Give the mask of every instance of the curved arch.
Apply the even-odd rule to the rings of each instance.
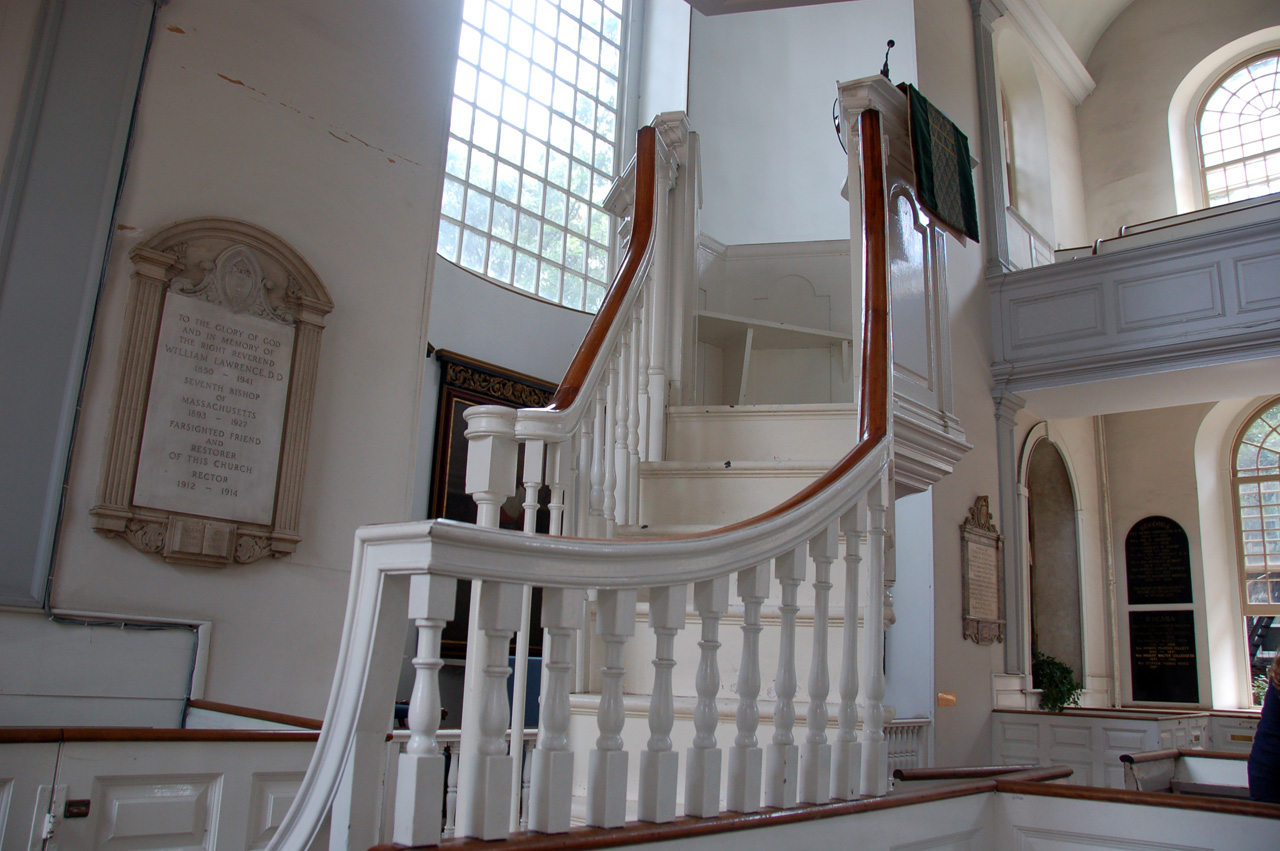
[[[1026,499],[1024,507],[1027,544],[1026,584],[1032,630],[1033,650],[1053,656],[1070,666],[1081,681],[1085,679],[1084,607],[1076,478],[1062,447],[1049,437],[1047,423],[1041,423],[1032,429],[1024,445],[1020,480]]]
[[[1244,620],[1235,535],[1234,509],[1230,474],[1235,440],[1244,424],[1270,396],[1221,401],[1205,415],[1196,434],[1194,456],[1200,517],[1200,544],[1205,574],[1202,579],[1206,630],[1215,637],[1208,647],[1212,705],[1221,708],[1250,706],[1247,642],[1244,633]]]
[[[1227,71],[1252,56],[1280,46],[1280,25],[1261,29],[1228,43],[1211,53],[1193,67],[1175,90],[1170,102],[1168,117],[1171,158],[1176,208],[1179,214],[1204,208],[1206,204],[1200,172],[1197,114],[1207,93]]]

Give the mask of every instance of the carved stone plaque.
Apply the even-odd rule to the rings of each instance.
[[[1002,537],[991,520],[988,496],[980,496],[975,501],[965,522],[960,526],[963,604],[963,636],[981,645],[1004,641],[1005,630],[1004,584],[1001,566]]]
[[[326,291],[306,262],[278,238],[250,225],[229,220],[203,219],[175,224],[131,252],[134,268],[129,318],[122,350],[117,398],[98,504],[91,511],[97,532],[121,536],[141,551],[161,554],[167,561],[218,566],[291,553],[297,545],[302,481],[323,318],[333,307]]]

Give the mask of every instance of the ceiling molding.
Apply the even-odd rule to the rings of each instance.
[[[1002,0],[1007,15],[1050,70],[1055,74],[1074,105],[1079,106],[1097,85],[1084,65],[1051,19],[1038,0]]]

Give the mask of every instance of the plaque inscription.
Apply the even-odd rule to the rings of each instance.
[[[1129,605],[1152,605],[1191,604],[1193,599],[1189,542],[1186,532],[1175,520],[1161,516],[1150,516],[1135,523],[1126,536],[1125,543],[1127,592]]]
[[[1194,612],[1187,610],[1169,611],[1130,611],[1129,618],[1131,669],[1133,701],[1140,702],[1199,703],[1198,672],[1195,638]]]
[[[282,428],[287,401],[294,330],[290,325],[244,313],[237,315],[224,306],[170,291],[162,315],[134,494],[134,504],[251,523],[269,524],[272,520]]]
[[[969,511],[968,519],[960,526],[963,605],[962,603],[963,636],[981,645],[1003,642],[1005,627],[1003,574],[1001,568],[1002,537],[990,516],[988,496],[978,496]]]
[[[253,225],[228,219],[202,218],[172,224],[128,252],[133,264],[129,306],[120,352],[115,404],[97,502],[90,510],[94,530],[170,562],[218,567],[293,553],[300,539],[302,489],[324,318],[334,307],[328,292],[305,260],[278,237]]]

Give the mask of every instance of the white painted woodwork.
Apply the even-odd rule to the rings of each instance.
[[[993,321],[993,375],[999,387],[1020,392],[1094,380],[1226,363],[1274,354],[1275,329],[1280,323],[1280,248],[1280,203],[1274,201],[1214,215],[1172,219],[1099,243],[1095,255],[989,278]]]
[[[888,789],[887,770],[888,748],[884,733],[885,709],[883,702],[885,691],[885,678],[883,665],[884,593],[886,519],[885,490],[883,481],[870,488],[867,498],[869,520],[865,579],[867,592],[863,623],[867,640],[861,643],[863,654],[860,666],[859,708],[862,724],[860,734],[862,769],[860,789],[862,795],[878,796],[886,794]]]
[[[1070,766],[1074,772],[1068,783],[1119,789],[1124,788],[1123,768],[1119,758],[1122,754],[1181,747],[1202,748],[1209,745],[1209,714],[1193,712],[1157,712],[1138,710],[1073,710],[1063,713],[1032,711],[997,711],[992,712],[992,764],[1058,764]]]
[[[570,719],[569,696],[571,685],[573,635],[583,627],[585,592],[579,589],[548,588],[543,593],[542,622],[545,633],[543,690],[540,705],[538,746],[533,750],[530,798],[529,828],[540,833],[563,833],[569,830],[574,756],[567,745]]]
[[[809,803],[827,803],[831,798],[831,774],[832,748],[827,739],[828,714],[826,699],[829,692],[828,623],[829,600],[831,588],[831,565],[839,553],[839,524],[834,522],[809,541],[809,555],[815,566],[814,590],[815,610],[812,639],[806,738],[801,747],[798,801]]]
[[[636,589],[602,589],[597,596],[596,632],[605,644],[605,657],[602,669],[601,698],[596,721],[600,732],[595,748],[590,752],[587,811],[587,825],[599,827],[618,827],[624,823],[626,814],[628,753],[624,750],[620,734],[624,725],[625,713],[622,698],[622,677],[625,672],[622,662],[623,646],[629,636],[635,633]]]
[[[859,653],[857,624],[855,619],[845,617],[842,633],[842,650],[839,688],[838,731],[832,754],[831,794],[838,800],[853,800],[859,796],[861,788],[861,745],[857,738],[858,711],[857,702],[859,685],[858,662]],[[865,527],[863,507],[860,502],[840,518],[840,530],[846,542],[844,561],[845,565],[844,610],[849,613],[858,611],[859,573],[861,561],[861,539]]]
[[[643,336],[641,323],[644,314],[643,292],[631,317],[628,350],[628,396],[630,400],[627,407],[627,459],[625,468],[627,472],[625,488],[627,509],[624,521],[627,525],[636,523],[638,515],[638,486],[640,451],[640,406],[646,394],[642,387],[641,374],[647,380],[647,371],[641,361],[640,343]]]
[[[657,639],[657,649],[653,660],[654,678],[649,713],[650,736],[645,751],[641,753],[638,795],[638,818],[642,821],[661,823],[675,820],[679,758],[672,748],[671,732],[675,719],[671,679],[675,665],[674,648],[676,634],[685,626],[687,585],[652,588],[649,603],[649,621]]]
[[[788,808],[796,806],[798,790],[799,749],[794,743],[793,729],[795,721],[794,699],[797,681],[795,657],[797,604],[796,600],[797,588],[804,579],[807,562],[805,548],[801,546],[784,552],[775,557],[775,575],[782,587],[782,599],[779,609],[782,621],[779,642],[779,661],[775,681],[777,700],[774,716],[774,735],[768,750],[764,796],[766,806],[778,808]]]
[[[702,623],[702,634],[699,642],[700,658],[696,676],[697,703],[694,715],[695,733],[692,746],[686,753],[685,814],[706,819],[720,814],[720,801],[722,751],[717,746],[715,731],[718,719],[716,700],[720,685],[720,674],[717,654],[720,647],[719,634],[720,620],[728,607],[729,575],[699,582],[694,585],[695,606]]]
[[[761,682],[760,648],[761,608],[770,591],[768,563],[747,568],[739,572],[737,579],[737,592],[743,603],[742,650],[738,681],[739,702],[735,717],[737,733],[730,751],[726,809],[735,812],[750,813],[759,811],[762,791],[763,751],[759,746],[757,734],[760,718],[758,702]]]
[[[620,371],[619,367],[620,351],[614,355],[607,358],[609,367],[605,383],[605,408],[603,464],[603,495],[604,537],[609,538],[614,537],[617,521],[618,493],[618,423]]]
[[[771,460],[838,459],[849,451],[851,432],[856,428],[857,418],[856,404],[841,404],[722,406],[685,406],[668,408],[666,421],[667,439],[665,460],[677,462],[706,462],[730,460]]]
[[[441,714],[438,672],[442,665],[440,654],[441,631],[455,613],[456,580],[451,577],[420,575],[411,578],[408,612],[417,629],[417,652],[413,660],[415,678],[408,713],[409,742],[399,759],[393,841],[407,845],[435,845],[440,841],[442,828],[440,803],[445,793],[445,758],[436,740]]]

